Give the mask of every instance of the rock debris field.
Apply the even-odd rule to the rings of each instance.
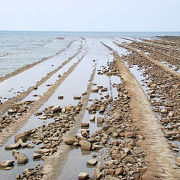
[[[65,180],[77,179],[81,180],[92,179],[114,180],[118,179],[127,180],[152,180],[159,179],[176,180],[180,179],[180,63],[180,37],[159,37],[152,39],[101,38],[97,39],[89,38],[78,38],[69,42],[65,48],[61,49],[53,56],[44,59],[15,71],[0,78],[0,180],[7,180],[18,179],[25,180],[52,179]],[[67,38],[60,38],[61,42]]]

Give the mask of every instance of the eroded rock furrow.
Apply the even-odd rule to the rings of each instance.
[[[53,75],[61,69],[67,64],[81,52],[82,47],[80,47],[79,51],[65,61],[58,67],[53,71],[52,71],[49,73],[39,81],[37,82],[35,86],[31,87],[25,92],[22,93],[8,101],[4,103],[0,106],[1,107],[1,111],[0,111],[2,114],[6,112],[8,110],[8,114],[1,115],[0,120],[0,131],[1,131],[7,127],[12,123],[14,124],[14,123],[18,122],[18,118],[25,114],[31,106],[33,106],[34,101],[32,100],[28,100],[24,102],[19,102],[21,101],[31,93],[37,89],[40,86],[53,76]],[[10,110],[7,109],[11,108]],[[18,114],[20,115],[17,115]]]
[[[77,66],[81,61],[84,57],[86,55],[83,55],[78,61],[78,62],[71,66],[69,70],[62,76],[58,78],[58,80],[45,92],[44,96],[40,97],[40,99],[39,100],[34,102],[32,106],[29,108],[27,112],[20,117],[19,116],[18,121],[15,122],[17,123],[10,124],[5,130],[0,133],[0,143],[1,147],[2,145],[8,138],[9,137],[19,130],[25,123],[28,118],[36,111],[36,109],[43,105],[54,92],[59,86],[68,76]]]
[[[133,42],[129,44],[131,46],[135,48],[137,48],[145,52],[146,54],[147,52],[151,54],[147,54],[151,56],[152,56],[153,59],[157,59],[159,61],[166,61],[170,64],[176,66],[177,66],[177,69],[180,65],[180,58],[172,55],[166,52],[164,52],[161,50],[150,46],[145,44],[146,43],[140,42]]]
[[[131,98],[131,107],[132,117],[133,121],[138,128],[145,139],[142,141],[142,145],[146,152],[147,156],[148,168],[144,178],[148,178],[155,179],[159,177],[161,179],[178,179],[179,175],[179,171],[176,165],[174,154],[168,149],[170,149],[169,145],[164,137],[164,135],[161,130],[161,126],[156,116],[152,110],[152,108],[146,96],[142,90],[139,84],[127,67],[117,54],[114,51],[114,56],[116,64],[122,79],[125,84],[125,88],[126,88]]]
[[[115,44],[117,44],[119,46],[129,50],[138,54],[148,60],[155,64],[161,68],[162,68],[169,73],[170,73],[175,76],[175,77],[180,78],[180,73],[179,73],[164,65],[155,60],[141,52],[138,51],[128,46],[123,45],[115,42]]]

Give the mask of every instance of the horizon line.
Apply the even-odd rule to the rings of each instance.
[[[61,31],[55,30],[0,30],[0,32],[7,31],[12,31],[19,32],[17,31],[22,32],[63,32],[67,33],[65,32],[70,33],[81,33],[85,32],[89,33],[93,32],[91,33],[128,33],[126,32],[130,33],[137,32],[135,33],[142,32],[180,32],[180,30],[178,31],[80,31],[82,30],[78,31],[74,31],[66,30],[68,31],[63,31],[59,30]]]

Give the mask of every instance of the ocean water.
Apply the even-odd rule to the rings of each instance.
[[[68,37],[77,37],[94,38],[115,38],[119,37],[128,38],[152,38],[156,36],[180,36],[180,32],[60,32],[61,36]]]
[[[97,39],[106,38],[115,38],[119,37],[132,38],[151,38],[157,36],[165,36],[163,35],[172,36],[180,36],[180,32],[36,32],[14,31],[0,31],[0,77],[2,77],[9,73],[11,73],[15,70],[20,68],[28,64],[31,64],[42,59],[43,58],[48,57],[54,55],[62,49],[67,46],[70,41],[78,39],[82,37],[89,38],[99,38]],[[60,37],[64,37],[64,40],[58,39]]]

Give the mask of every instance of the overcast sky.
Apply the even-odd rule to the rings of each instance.
[[[180,31],[180,0],[0,0],[0,30],[33,30],[56,31]]]

